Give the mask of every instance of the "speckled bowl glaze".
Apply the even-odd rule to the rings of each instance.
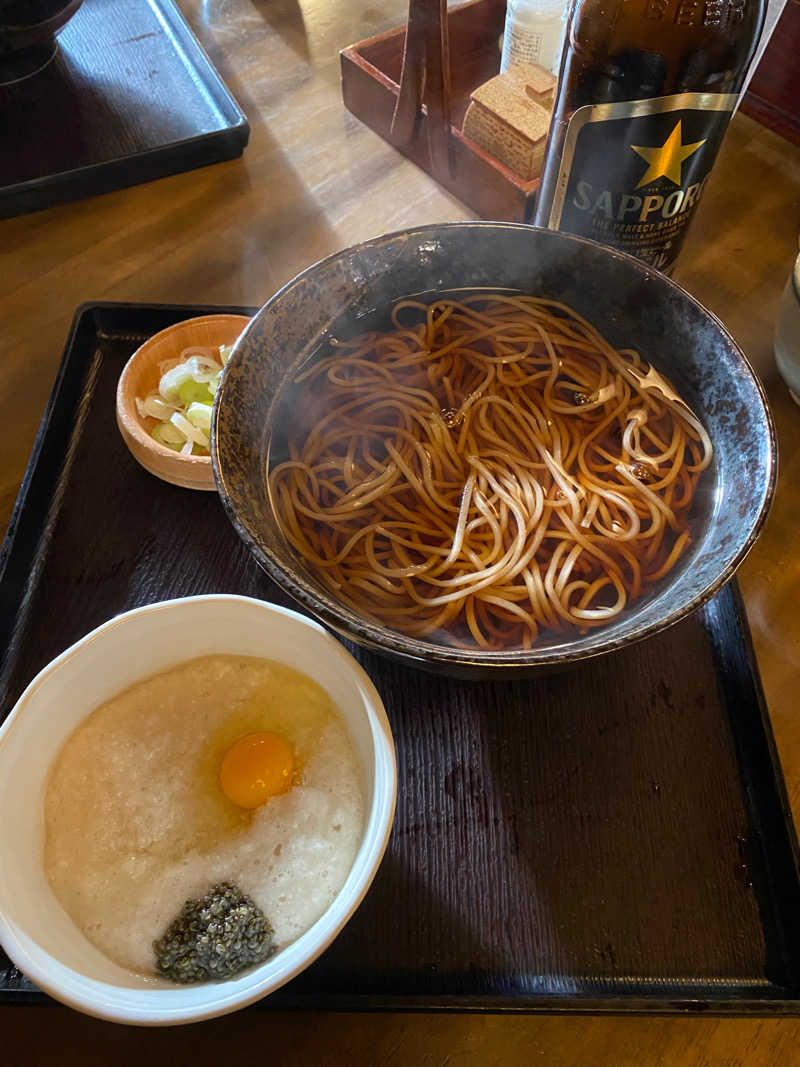
[[[383,236],[334,255],[308,268],[271,298],[244,333],[229,362],[218,393],[212,461],[218,489],[234,526],[268,574],[303,606],[335,630],[361,644],[415,666],[460,676],[517,676],[567,666],[658,633],[703,604],[731,577],[760,532],[774,492],[776,469],[774,430],[764,393],[747,360],[720,322],[674,282],[632,257],[570,235],[515,224],[465,223],[436,225]],[[338,601],[316,581],[283,538],[271,508],[265,482],[282,386],[328,336],[351,336],[366,329],[396,300],[410,295],[478,287],[507,288],[562,300],[587,318],[617,347],[633,347],[669,379],[710,431],[716,454],[695,495],[692,545],[666,579],[609,625],[589,632],[543,635],[533,648],[491,652],[414,639],[366,621]]]

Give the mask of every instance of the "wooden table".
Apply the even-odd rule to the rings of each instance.
[[[379,6],[364,0],[231,0],[181,0],[187,17],[252,123],[251,143],[240,160],[0,223],[0,393],[5,405],[0,451],[0,525],[8,520],[75,307],[88,299],[258,305],[298,270],[327,253],[379,233],[420,223],[466,219],[470,213],[343,109],[339,91],[338,48],[403,21],[402,0]],[[797,1063],[800,1021],[564,1017],[296,1015],[249,1012],[198,1026],[166,1031],[141,1031],[95,1022],[58,1006],[0,1009],[5,1056],[9,1062],[77,1064],[138,1063],[148,1054],[172,1055],[176,1062],[253,1064],[262,1062],[380,1064],[684,1064],[773,1065]],[[675,277],[728,324],[761,375],[772,402],[780,442],[781,470],[775,505],[764,533],[740,572],[760,667],[796,820],[800,820],[800,556],[800,414],[774,369],[772,333],[779,297],[797,249],[800,150],[739,115],[730,131]]]

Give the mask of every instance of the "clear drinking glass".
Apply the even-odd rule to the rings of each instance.
[[[774,349],[777,366],[795,402],[800,406],[800,255],[798,255],[782,296],[779,308],[774,338]]]

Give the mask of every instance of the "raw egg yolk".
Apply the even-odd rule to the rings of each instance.
[[[294,768],[294,759],[291,745],[280,735],[270,732],[257,732],[242,737],[228,749],[221,764],[219,780],[223,793],[235,804],[243,808],[253,809],[263,804],[271,797],[284,793],[291,787]]]

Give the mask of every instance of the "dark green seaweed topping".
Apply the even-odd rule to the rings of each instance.
[[[231,883],[220,883],[212,888],[199,900],[187,900],[179,916],[171,923],[163,937],[153,943],[159,974],[181,984],[229,978],[250,966],[265,961],[275,950],[272,925],[252,899]]]

